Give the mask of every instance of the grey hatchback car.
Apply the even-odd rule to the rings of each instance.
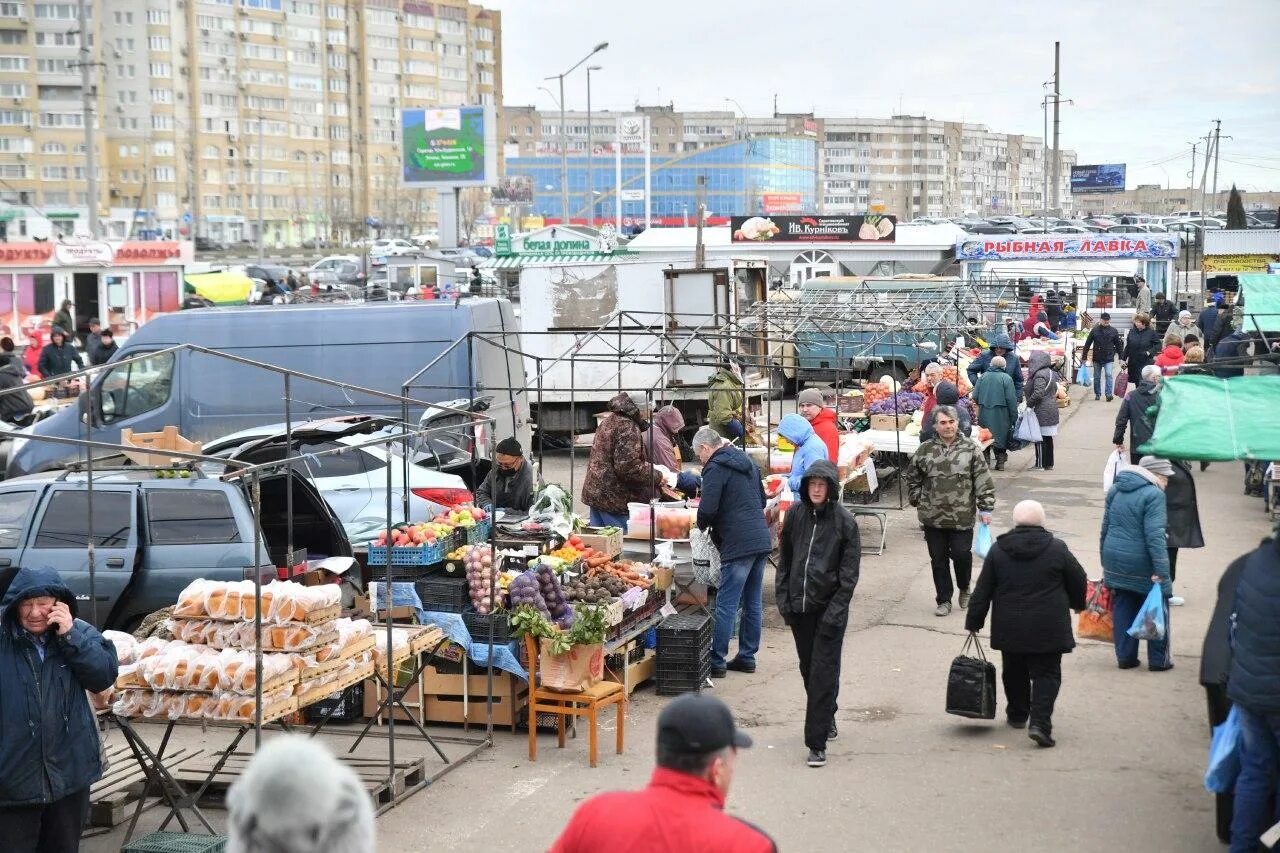
[[[264,583],[277,577],[277,566],[295,566],[303,550],[309,556],[350,556],[351,549],[340,523],[305,478],[292,477],[294,495],[293,554],[286,557],[289,533],[284,510],[288,479],[282,474],[260,480],[262,525],[256,525],[246,491],[237,483],[208,478],[192,470],[184,478],[129,466],[94,472],[91,533],[88,476],[81,471],[55,471],[0,481],[0,571],[20,566],[50,566],[58,571],[77,598],[79,616],[101,627],[131,631],[147,614],[176,602],[179,592],[194,579],[239,580],[253,577],[255,564]],[[88,553],[90,540],[95,548],[95,576],[90,584]],[[261,530],[256,565],[254,540],[256,528]]]

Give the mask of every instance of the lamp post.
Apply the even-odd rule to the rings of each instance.
[[[608,47],[608,42],[601,42],[595,46],[593,50],[567,70],[561,74],[548,76],[546,80],[557,79],[559,84],[560,134],[560,143],[561,165],[560,175],[561,193],[561,222],[567,225],[569,204],[568,193],[567,134],[564,104],[564,78],[585,63],[595,55]]]
[[[601,65],[591,65],[586,68],[587,122],[587,178],[586,197],[588,204],[588,227],[594,227],[594,213],[595,197],[593,181],[593,162],[594,158],[591,95],[591,71],[603,70]]]

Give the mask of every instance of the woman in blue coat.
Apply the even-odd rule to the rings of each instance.
[[[1115,649],[1119,668],[1126,669],[1139,667],[1139,641],[1127,634],[1154,582],[1160,583],[1165,601],[1166,636],[1161,640],[1148,641],[1148,668],[1152,671],[1163,671],[1173,668],[1169,656],[1169,620],[1168,599],[1172,593],[1167,546],[1167,514],[1164,490],[1174,471],[1168,460],[1145,455],[1138,464],[1121,470],[1107,495],[1101,529],[1101,554],[1105,585],[1112,591]]]
[[[785,415],[781,420],[778,429],[779,434],[795,446],[792,465],[788,480],[792,492],[799,496],[803,477],[811,464],[820,459],[829,459],[826,445],[813,429],[809,421],[801,415],[793,413]]]

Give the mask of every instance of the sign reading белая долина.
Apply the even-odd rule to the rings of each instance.
[[[799,216],[742,217],[731,217],[732,242],[894,242],[896,229],[896,217],[884,215],[852,216],[834,216],[805,215]]]
[[[1093,235],[1010,238],[967,238],[957,241],[956,258],[961,261],[988,260],[1087,259],[1110,259],[1123,258],[1146,259],[1172,259],[1178,256],[1178,238],[1173,235],[1128,236],[1121,238],[1098,234]]]

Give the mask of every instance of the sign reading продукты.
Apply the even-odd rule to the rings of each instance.
[[[1123,258],[1162,259],[1177,258],[1178,242],[1176,236],[1117,238],[1100,235],[1065,237],[1014,239],[978,239],[968,238],[957,241],[956,260],[993,260]]]

